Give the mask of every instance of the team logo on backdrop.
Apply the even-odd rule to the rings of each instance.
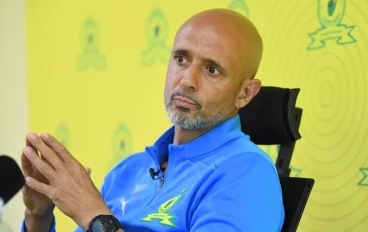
[[[80,44],[82,51],[77,60],[78,64],[78,71],[85,71],[92,68],[96,70],[102,70],[106,68],[106,63],[105,56],[101,53],[99,49],[100,41],[100,35],[97,24],[95,20],[89,17],[84,23],[81,30],[80,35]]]
[[[109,168],[116,166],[117,164],[132,153],[132,138],[131,133],[127,126],[125,124],[121,124],[119,125],[118,125],[113,135],[112,142],[113,159],[111,161],[109,165]]]
[[[368,186],[368,168],[360,168],[360,172],[363,174],[363,178],[359,181],[358,185],[361,186]]]
[[[290,176],[295,177],[299,177],[302,171],[302,169],[295,167],[291,165],[290,166]]]
[[[233,10],[243,15],[248,18],[249,18],[249,10],[247,5],[245,1],[243,0],[231,0],[231,1],[228,6],[228,10],[229,9]]]
[[[335,40],[337,44],[341,45],[348,44],[356,42],[355,38],[351,34],[355,26],[343,24],[341,23],[345,14],[346,6],[346,0],[318,0],[318,8],[317,12],[319,20],[321,27],[314,32],[308,34],[312,40],[307,49],[309,50],[318,49],[325,47],[325,40]]]
[[[186,190],[187,189],[183,189],[182,193],[170,199],[165,202],[158,208],[158,212],[157,213],[147,214],[149,215],[141,220],[143,221],[150,222],[154,219],[160,220],[160,224],[166,225],[169,226],[176,227],[176,226],[171,220],[176,217],[169,214],[168,212],[182,196]]]
[[[146,26],[146,33],[147,45],[146,49],[142,52],[142,56],[141,65],[144,66],[148,66],[152,65],[156,60],[164,64],[167,64],[171,53],[171,48],[168,46],[166,44],[168,36],[168,22],[164,13],[160,8],[155,8],[151,13],[147,21]]]
[[[62,144],[62,145],[68,149],[70,149],[71,145],[71,139],[70,130],[68,128],[65,124],[61,124],[57,127],[56,132],[54,137]]]

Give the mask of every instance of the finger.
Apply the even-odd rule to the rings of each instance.
[[[42,140],[58,155],[60,159],[67,163],[74,162],[78,162],[62,144],[55,138],[49,134],[47,133],[42,133],[41,136]]]
[[[21,166],[25,176],[28,176],[32,174],[32,167],[33,167],[31,162],[30,161],[24,153],[25,152],[22,152],[21,159]]]
[[[63,165],[61,160],[60,159],[53,150],[53,149],[48,146],[42,139],[35,134],[33,133],[31,133],[27,135],[27,137],[30,143],[41,153],[41,157],[45,158],[51,165],[53,167],[57,170],[59,170],[63,168]]]
[[[32,189],[40,193],[45,195],[50,198],[51,195],[52,197],[52,187],[43,183],[40,182],[31,177],[26,177],[26,182],[27,186],[28,186]]]
[[[56,176],[56,174],[54,170],[47,164],[35,153],[31,147],[28,147],[24,148],[23,152],[28,159],[38,171],[44,175],[50,182],[54,180]]]
[[[27,137],[26,135],[26,146],[28,146],[32,148],[36,153],[39,157],[40,156],[39,152],[32,144]],[[30,162],[26,157],[25,157],[28,162]],[[32,166],[32,165],[31,163],[31,167],[28,168],[31,168]],[[31,172],[33,169],[30,169]]]
[[[37,169],[31,162],[24,153],[25,152],[22,152],[21,159],[21,167],[24,174],[24,176],[30,176],[40,178],[39,181],[43,180],[44,181],[47,183],[49,182]],[[40,158],[49,165],[50,165],[49,162],[42,157]],[[37,153],[36,153],[37,155],[39,154]]]
[[[26,146],[27,146],[31,147],[40,157],[39,151],[34,147],[30,141],[26,138]],[[51,166],[53,167],[49,161],[44,158],[46,157],[42,156],[41,155],[41,159]],[[25,156],[25,158],[29,163],[29,161]]]
[[[28,138],[28,134],[26,137],[26,146],[27,146],[31,147],[38,155],[38,151],[32,144],[29,140]]]
[[[91,168],[85,168],[85,169],[89,176],[90,174],[91,176]]]
[[[49,182],[37,169],[27,157],[24,153],[25,152],[22,152],[21,159],[21,167],[25,177],[27,176],[31,176],[38,179],[40,181],[42,180],[46,182],[47,183]],[[27,185],[24,185],[24,187],[27,187]],[[37,152],[36,154],[38,155]]]

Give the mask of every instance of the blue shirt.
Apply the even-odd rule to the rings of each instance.
[[[199,137],[185,144],[179,145],[173,145],[174,128],[168,129],[156,142],[153,146],[146,148],[145,152],[132,155],[117,165],[105,178],[101,191],[105,201],[114,214],[121,222],[126,232],[141,231],[158,231],[162,232],[177,231],[215,231],[277,232],[281,230],[284,220],[284,212],[281,187],[276,169],[270,157],[257,146],[241,131],[240,120],[238,114]],[[148,170],[153,167],[155,171],[168,155],[168,168],[163,179],[152,180]],[[77,232],[83,231],[80,227]]]

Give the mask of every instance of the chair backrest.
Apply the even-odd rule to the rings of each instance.
[[[262,145],[283,144],[296,141],[301,138],[301,136],[298,130],[298,125],[294,117],[296,100],[300,89],[293,89],[265,86],[260,88],[259,92],[248,105],[240,109],[239,114],[241,119],[242,129],[250,134],[251,138],[254,143]]]
[[[276,167],[280,176],[290,176],[290,163],[296,141],[302,137],[298,131],[302,114],[302,109],[295,107],[297,97],[299,93],[300,89],[292,89],[266,86],[261,88],[259,92],[250,103],[239,111],[243,131],[248,134],[253,142],[259,145],[279,145],[280,148],[276,163]]]
[[[284,202],[285,216],[284,224],[281,232],[295,232],[299,224],[302,215],[309,197],[309,196],[314,184],[314,179],[307,178],[287,177],[280,177],[280,181],[282,189]]]
[[[276,166],[280,179],[283,196],[285,212],[285,218],[282,232],[296,231],[311,191],[314,184],[314,180],[309,178],[299,178],[289,177],[290,173],[290,163],[296,141],[301,138],[299,131],[299,127],[303,109],[295,107],[296,100],[300,89],[293,89],[273,87],[261,87],[259,92],[250,103],[239,111],[241,121],[242,129],[245,133],[249,135],[251,140],[258,145],[280,145],[280,149],[277,157]]]

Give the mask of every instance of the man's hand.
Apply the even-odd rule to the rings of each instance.
[[[34,231],[38,231],[40,232],[45,231],[49,231],[52,224],[53,212],[55,206],[53,202],[46,196],[34,190],[28,186],[24,185],[22,192],[23,201],[26,207],[25,216],[25,224],[28,232]],[[22,153],[21,160],[21,166],[25,176],[29,176],[38,181],[42,183],[49,184],[48,180],[37,170],[27,158],[24,153]],[[37,151],[31,144],[27,138],[26,141],[26,145],[32,147],[34,151]]]
[[[32,164],[38,171],[37,173],[40,177],[33,175],[27,175],[26,180],[26,184],[32,189],[45,196],[44,201],[46,205],[50,207],[50,202],[47,201],[47,198],[51,199],[54,204],[65,214],[74,220],[80,226],[85,230],[87,229],[90,221],[96,216],[102,214],[112,214],[85,169],[69,152],[66,148],[50,135],[44,133],[40,137],[35,134],[29,134],[27,137],[30,146],[25,147],[23,152],[26,157]],[[42,160],[35,151],[40,151]],[[47,180],[39,178],[43,176]]]

